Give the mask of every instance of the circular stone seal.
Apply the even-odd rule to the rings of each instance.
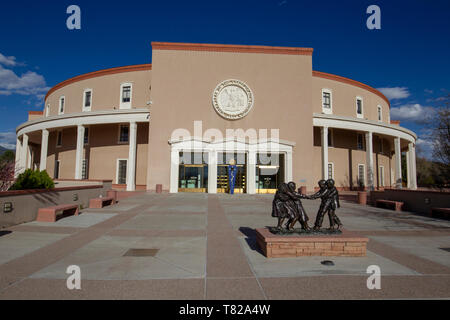
[[[213,105],[218,114],[227,119],[233,120],[242,118],[248,114],[252,107],[254,101],[253,94],[249,87],[242,81],[234,79],[230,79],[222,82],[215,88],[212,99]]]

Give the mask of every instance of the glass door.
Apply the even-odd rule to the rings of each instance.
[[[246,153],[230,153],[218,152],[217,178],[217,193],[229,193],[228,165],[233,158],[236,162],[237,173],[236,176],[234,193],[242,193],[246,192]]]
[[[284,182],[284,154],[257,154],[256,177],[256,193],[275,193],[277,189],[279,184]]]
[[[206,163],[205,159],[207,159],[207,153],[180,152],[179,179],[179,192],[207,192],[208,180],[208,166]]]

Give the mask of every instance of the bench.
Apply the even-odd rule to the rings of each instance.
[[[450,208],[431,208],[430,213],[430,217],[446,219],[450,219]]]
[[[376,205],[377,207],[390,208],[396,211],[402,211],[402,210],[404,203],[399,201],[385,200],[379,199],[377,200],[376,201]]]
[[[36,221],[43,222],[56,222],[57,218],[57,213],[62,213],[61,217],[64,217],[70,215],[78,215],[79,213],[79,208],[77,204],[65,204],[61,205],[43,208],[39,208],[38,213],[36,220]]]
[[[111,204],[115,203],[114,198],[115,197],[101,197],[103,198],[98,198],[90,199],[89,204],[89,208],[102,208],[107,205],[111,205]]]

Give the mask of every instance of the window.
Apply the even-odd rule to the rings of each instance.
[[[379,140],[380,144],[380,148],[379,149],[381,154],[383,154],[384,151],[383,146],[383,140],[381,137]]]
[[[92,102],[92,89],[87,89],[84,91],[83,100],[83,111],[89,111],[91,110]]]
[[[130,83],[124,83],[121,85],[120,102],[120,109],[129,109],[131,108],[132,92],[132,84]]]
[[[84,145],[89,144],[89,127],[85,127],[84,134],[84,144],[86,144]]]
[[[357,135],[357,149],[360,150],[364,150],[364,138],[363,134],[359,133]]]
[[[365,166],[363,164],[359,164],[358,167],[358,186],[360,187],[364,187],[365,185]]]
[[[59,178],[60,166],[60,161],[58,160],[55,161],[54,175],[54,179],[58,179]]]
[[[384,170],[384,166],[380,166],[379,169],[379,185],[380,187],[384,187],[385,185],[385,181],[384,179],[385,175]]]
[[[357,117],[359,118],[363,118],[363,101],[361,97],[357,97],[356,100],[356,109]]]
[[[378,121],[380,121],[381,123],[382,119],[382,108],[381,106],[377,106],[378,117]]]
[[[61,147],[62,145],[62,131],[57,131],[57,140],[56,145],[57,147]]]
[[[324,113],[331,114],[332,112],[332,94],[331,90],[327,89],[322,89],[322,112]]]
[[[60,98],[59,103],[59,107],[58,114],[64,114],[65,102],[65,97],[63,96],[61,97]]]
[[[87,159],[83,159],[82,164],[82,178],[83,180],[87,180],[88,178],[88,161]]]
[[[48,117],[50,113],[50,104],[47,104],[46,111],[46,117]]]
[[[332,163],[328,163],[328,179],[334,179],[334,164]]]
[[[119,128],[119,143],[127,143],[129,140],[129,126],[127,125],[120,125]]]
[[[328,132],[327,139],[328,137],[328,147],[333,147],[334,145],[333,129],[329,129]]]
[[[117,178],[116,180],[117,184],[125,184],[127,183],[126,179],[127,171],[127,159],[118,159],[117,162]]]

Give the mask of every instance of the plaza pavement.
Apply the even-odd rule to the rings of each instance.
[[[450,248],[450,222],[402,212],[395,212],[342,201],[342,207],[337,213],[346,228],[370,238],[366,257],[310,257],[266,259],[256,247],[254,228],[275,225],[275,219],[270,216],[273,195],[216,195],[185,193],[175,194],[142,193],[123,200],[119,204],[101,209],[86,209],[78,216],[67,217],[54,223],[31,222],[0,230],[0,299],[336,299],[361,299],[450,298],[450,252],[443,249]],[[66,286],[66,270],[69,265],[78,265],[81,269],[81,290],[68,290]],[[381,290],[368,290],[366,284],[368,275],[365,270],[371,265],[378,265],[381,269]],[[311,225],[320,202],[304,200],[304,205],[309,215]],[[154,256],[125,255],[129,249],[158,249]],[[326,266],[319,263],[325,259],[334,260],[335,266]]]

